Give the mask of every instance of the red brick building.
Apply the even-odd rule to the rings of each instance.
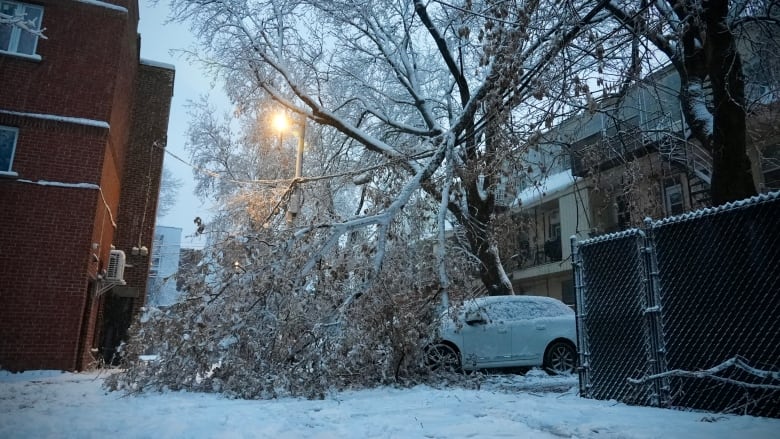
[[[137,33],[139,0],[0,0],[0,14],[22,16],[45,31],[41,39],[17,26],[0,24],[0,206],[4,226],[0,238],[0,369],[13,370],[38,369],[80,370],[89,366],[102,356],[110,357],[144,299],[173,84],[174,68],[140,59],[140,38]],[[123,277],[120,252],[125,252]]]

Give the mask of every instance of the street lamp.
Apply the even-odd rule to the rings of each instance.
[[[291,121],[300,129],[298,137],[294,179],[298,180],[302,175],[302,167],[304,144],[306,125],[306,117],[303,114],[299,119]],[[302,203],[300,190],[296,183],[291,195],[290,202],[287,211],[287,222],[292,224],[292,221],[299,212]],[[291,127],[291,122],[286,115],[280,113],[275,116],[273,122],[274,126],[281,134],[286,131],[294,131]]]

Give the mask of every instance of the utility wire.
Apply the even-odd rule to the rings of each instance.
[[[386,167],[407,160],[417,160],[431,156],[433,152],[427,151],[402,158],[395,159],[385,163],[357,170],[319,176],[309,177],[300,177],[296,179],[256,180],[238,180],[226,177],[221,174],[195,165],[182,158],[171,151],[166,147],[155,144],[154,146],[160,148],[172,157],[198,172],[204,175],[237,184],[254,184],[274,186],[284,184],[289,184],[294,181],[303,182],[320,181],[318,180],[330,179],[347,176],[354,176]]]

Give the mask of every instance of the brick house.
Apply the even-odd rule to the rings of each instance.
[[[0,24],[0,199],[5,230],[0,236],[0,368],[8,370],[43,369],[82,370],[103,356],[108,359],[144,300],[174,76],[173,67],[140,59],[138,0],[83,1],[79,0],[0,0],[0,12],[7,16],[22,15],[44,30],[45,40],[9,24]]]

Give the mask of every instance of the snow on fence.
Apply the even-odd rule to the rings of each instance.
[[[578,339],[580,355],[580,392],[582,396],[597,399],[615,399],[631,404],[698,409],[780,418],[780,191],[717,207],[653,222],[648,219],[643,228],[572,243],[577,306]]]

